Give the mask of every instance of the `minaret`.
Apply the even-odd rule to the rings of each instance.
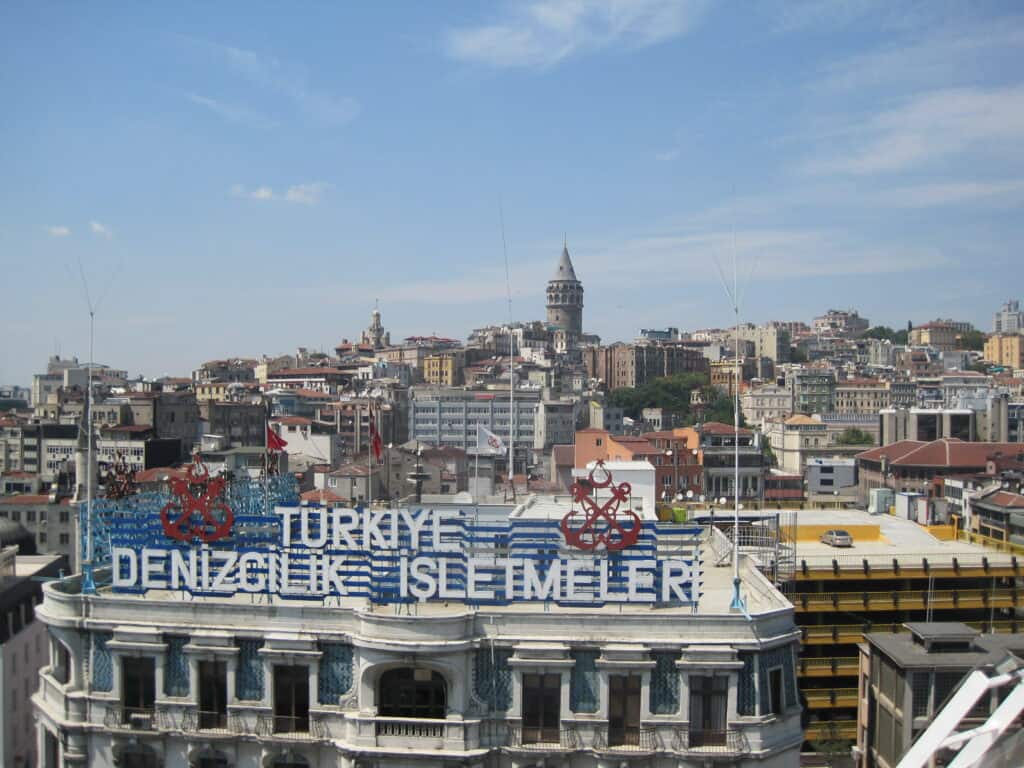
[[[565,242],[555,274],[547,285],[547,324],[555,330],[562,330],[575,335],[582,335],[583,285],[577,278]]]

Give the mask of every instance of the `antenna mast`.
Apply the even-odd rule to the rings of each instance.
[[[506,278],[506,286],[509,320],[509,376],[510,398],[509,435],[508,479],[513,501],[516,497],[514,481],[514,450],[516,419],[514,395],[515,389],[515,364],[513,330],[512,296],[510,278],[510,271],[503,213],[503,206],[499,199],[499,213]]]

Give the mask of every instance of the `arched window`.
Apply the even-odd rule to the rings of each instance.
[[[447,688],[445,678],[436,672],[427,669],[403,667],[390,670],[382,674],[378,686],[378,712],[382,717],[432,718],[443,719],[447,714]]]

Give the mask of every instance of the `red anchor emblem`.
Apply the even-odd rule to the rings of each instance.
[[[229,535],[233,521],[233,513],[220,497],[228,483],[224,477],[211,478],[208,470],[197,453],[187,471],[185,479],[170,477],[169,482],[172,494],[178,499],[168,502],[161,511],[160,516],[165,535],[183,541],[190,541],[194,538],[204,542],[216,541]],[[214,512],[221,512],[219,521]],[[174,512],[179,513],[172,518]]]
[[[643,522],[632,509],[619,510],[620,504],[629,501],[631,490],[630,483],[613,484],[612,475],[604,466],[604,461],[598,461],[585,483],[575,482],[572,487],[573,503],[579,503],[581,508],[570,511],[562,520],[560,526],[567,544],[583,550],[592,551],[602,547],[607,551],[619,551],[637,543]],[[605,503],[599,505],[592,495],[594,490],[608,488],[611,496]],[[600,483],[594,476],[599,469],[604,476]]]

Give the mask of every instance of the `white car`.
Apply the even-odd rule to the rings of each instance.
[[[820,536],[820,541],[834,547],[853,547],[853,538],[847,531],[839,529],[834,529],[827,531]]]

